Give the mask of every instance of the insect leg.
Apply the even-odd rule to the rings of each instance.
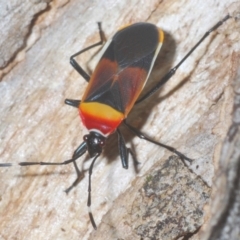
[[[80,104],[81,100],[69,99],[65,99],[64,103],[73,107],[74,107],[78,108]]]
[[[140,138],[148,141],[152,143],[167,149],[168,150],[174,153],[178,156],[183,160],[185,160],[191,163],[193,160],[189,158],[182,153],[178,151],[174,148],[170,146],[166,145],[151,139],[152,138],[147,137],[137,129],[130,125],[125,121],[122,122],[134,133]]]
[[[84,141],[74,152],[72,158],[72,159],[76,159],[73,161],[74,166],[77,176],[77,177],[73,183],[72,183],[70,187],[69,187],[64,191],[68,194],[74,187],[76,187],[83,177],[84,176],[81,171],[80,171],[78,167],[75,160],[79,158],[80,157],[85,153],[87,149],[86,144]]]
[[[104,35],[101,27],[101,23],[99,22],[98,21],[98,26],[99,30],[100,40],[99,42],[92,45],[82,50],[81,50],[70,57],[70,63],[77,72],[88,82],[90,79],[90,77],[82,68],[76,61],[74,58],[77,56],[90,49],[103,44],[104,40]]]
[[[70,57],[70,63],[77,72],[88,82],[90,79],[90,77],[82,68],[76,61],[74,58],[84,52],[99,45],[102,45],[104,41],[104,37],[100,22],[98,22],[98,26],[99,30],[100,40],[99,42],[88,47],[76,53]],[[70,99],[65,99],[65,104],[70,105],[70,106],[78,108],[81,101],[80,100]]]
[[[117,129],[118,137],[118,146],[120,154],[120,156],[122,163],[123,168],[128,169],[128,158],[130,153],[133,159],[135,164],[138,164],[139,163],[136,158],[131,149],[126,147],[124,138],[123,138],[122,134],[119,129]]]
[[[232,17],[230,15],[226,15],[222,20],[217,23],[203,35],[203,36],[190,50],[177,65],[173,68],[165,75],[163,77],[158,83],[138,100],[137,100],[135,104],[137,104],[143,101],[147,98],[154,94],[159,88],[163,85],[175,74],[177,70],[185,61],[195,50],[208,36],[210,33],[214,31],[219,27],[226,21]]]

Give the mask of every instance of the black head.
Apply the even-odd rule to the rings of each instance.
[[[86,143],[87,143],[87,147],[90,157],[93,157],[97,155],[97,154],[101,154],[103,147],[105,146],[106,138],[100,134],[96,132],[90,132],[89,134],[84,136],[83,138]]]

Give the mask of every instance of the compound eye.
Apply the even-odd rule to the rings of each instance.
[[[88,135],[84,135],[83,138],[83,139],[86,143],[88,139]]]
[[[101,140],[99,140],[99,144],[102,148],[105,144],[105,141]]]

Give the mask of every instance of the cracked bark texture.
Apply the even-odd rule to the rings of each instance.
[[[77,187],[67,195],[63,191],[75,180],[75,173],[72,165],[55,167],[21,167],[16,164],[10,168],[0,168],[0,239],[174,239],[239,239],[239,154],[238,150],[239,126],[239,57],[240,23],[231,19],[207,38],[182,66],[171,80],[155,95],[133,109],[129,116],[128,122],[155,139],[174,147],[195,160],[190,166],[185,165],[175,156],[167,151],[135,137],[121,127],[127,143],[133,149],[140,164],[137,172],[130,158],[129,170],[122,169],[118,154],[116,135],[110,136],[104,152],[95,165],[92,180],[92,209],[98,228],[97,232],[93,230],[88,218],[87,201],[88,169],[90,162],[87,155],[78,161],[79,166],[83,167],[84,177]],[[70,158],[74,150],[81,142],[85,131],[79,119],[77,110],[63,105],[65,98],[80,99],[87,84],[69,65],[69,56],[99,40],[96,21],[101,21],[106,38],[110,38],[118,28],[127,24],[142,21],[152,22],[165,31],[165,41],[146,88],[150,88],[172,67],[177,63],[205,32],[230,11],[240,9],[239,2],[231,0],[205,1],[188,0],[172,1],[105,0],[101,1],[64,0],[54,1],[25,1],[21,4],[14,0],[0,3],[1,32],[0,49],[0,93],[1,97],[0,108],[0,162],[43,161],[59,162]],[[94,69],[99,49],[95,49],[82,55],[77,59],[90,73]]]
[[[237,70],[234,85],[234,91],[235,95],[234,99],[233,116],[233,120],[223,144],[221,157],[219,163],[219,167],[215,179],[215,186],[213,189],[212,199],[210,204],[212,217],[209,223],[206,227],[207,229],[203,232],[202,237],[204,239],[222,240],[227,239],[239,239],[240,237],[240,164],[239,138],[240,140],[239,128],[240,118],[239,114],[240,100],[240,63],[239,59],[240,55],[238,54],[234,60]]]

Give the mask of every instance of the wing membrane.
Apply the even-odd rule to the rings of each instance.
[[[82,101],[87,102],[99,102],[110,106],[126,115],[128,114],[141,92],[144,86],[153,62],[154,56],[159,45],[159,31],[156,26],[146,23],[137,23],[121,30],[114,35],[109,45],[98,64],[90,80],[89,84]]]

